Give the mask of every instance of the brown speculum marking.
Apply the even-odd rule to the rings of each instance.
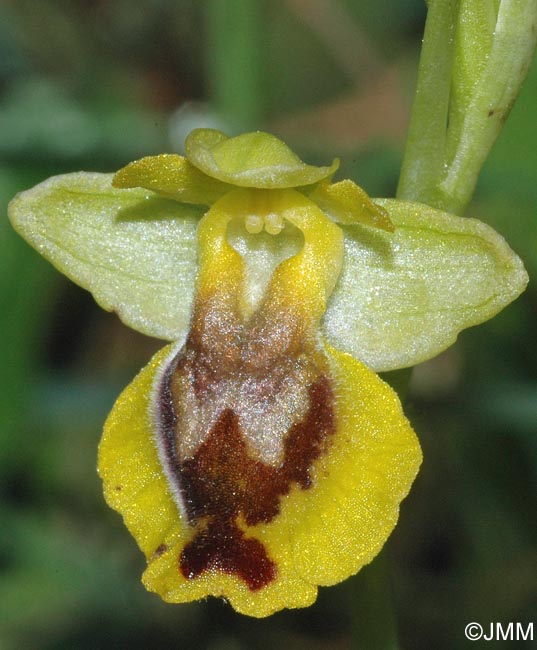
[[[270,583],[276,577],[276,567],[260,540],[245,535],[241,527],[271,522],[279,513],[281,498],[289,492],[293,484],[307,490],[312,484],[311,467],[324,451],[335,429],[333,395],[323,355],[319,352],[300,319],[282,315],[267,319],[263,308],[247,323],[242,323],[233,307],[210,301],[196,306],[191,332],[185,345],[168,367],[160,387],[160,445],[168,476],[181,498],[186,516],[194,531],[192,539],[184,548],[179,559],[179,569],[186,578],[194,578],[209,570],[238,575],[253,592]]]

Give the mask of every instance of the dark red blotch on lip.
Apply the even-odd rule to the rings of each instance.
[[[186,577],[193,578],[210,569],[217,569],[236,574],[254,591],[269,583],[276,576],[276,567],[268,557],[264,547],[256,538],[246,538],[235,521],[240,514],[248,526],[270,522],[279,513],[279,498],[288,493],[292,483],[296,483],[305,490],[311,483],[309,469],[314,460],[321,455],[323,439],[332,428],[331,390],[326,378],[320,378],[310,389],[310,407],[305,419],[292,427],[286,439],[284,461],[277,469],[249,457],[246,443],[240,432],[237,416],[230,410],[224,411],[205,442],[201,445],[194,458],[183,463],[181,467],[181,481],[187,501],[188,515],[192,523],[208,518],[209,523],[183,550],[180,562],[181,571]]]
[[[216,385],[226,375],[239,376],[245,365],[238,365],[245,355],[236,351],[252,341],[251,329],[245,327],[236,339],[237,344],[226,347],[228,354],[217,363],[210,357],[222,347],[218,342],[208,348],[200,345],[195,327],[185,347],[170,365],[163,379],[160,392],[161,440],[172,477],[183,498],[188,521],[194,530],[193,538],[184,548],[179,559],[179,569],[186,578],[193,579],[206,572],[221,572],[236,575],[254,592],[275,580],[277,569],[261,541],[254,537],[247,537],[239,525],[240,520],[248,526],[270,522],[279,514],[281,498],[296,484],[302,489],[308,489],[313,481],[310,473],[313,462],[324,452],[330,436],[335,431],[334,398],[330,382],[319,366],[307,389],[309,401],[304,416],[291,426],[284,438],[282,460],[278,467],[266,464],[252,454],[247,440],[241,431],[239,418],[232,408],[224,408],[192,457],[181,459],[177,451],[177,440],[181,435],[181,425],[174,406],[178,398],[177,389],[185,384],[176,381],[178,377],[187,377],[196,400],[201,403],[215,394],[208,387]],[[250,359],[251,377],[258,373],[266,381],[267,376],[281,377],[282,365],[302,354],[303,350],[294,349],[292,355],[267,355],[267,347],[261,350],[264,361],[258,369]],[[264,426],[261,417],[258,426]]]

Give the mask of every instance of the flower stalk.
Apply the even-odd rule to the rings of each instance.
[[[371,650],[395,650],[399,648],[396,612],[394,606],[394,598],[391,581],[391,561],[388,544],[372,563],[350,581],[349,600],[349,611],[351,615],[351,647],[357,650],[364,648]]]
[[[430,0],[419,67],[417,84],[407,138],[397,194],[399,198],[418,201],[433,206],[437,206],[436,189],[444,168],[449,99],[454,52],[455,29],[458,7],[458,0]]]
[[[265,102],[261,77],[262,53],[259,43],[263,35],[262,16],[263,0],[209,0],[205,7],[205,25],[208,43],[206,64],[206,71],[211,99],[214,109],[231,125],[241,130],[247,130],[253,128],[263,120]]]

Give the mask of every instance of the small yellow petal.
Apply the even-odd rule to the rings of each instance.
[[[319,184],[309,196],[311,200],[317,203],[322,210],[338,223],[349,224],[358,223],[368,226],[382,229],[390,232],[394,232],[394,226],[388,215],[387,211],[381,206],[373,202],[363,189],[347,178],[346,180],[333,184],[325,182]]]
[[[140,187],[151,190],[162,196],[186,203],[205,205],[210,205],[232,188],[230,186],[202,173],[185,158],[176,154],[161,154],[154,156],[149,156],[132,162],[118,171],[113,178],[113,186],[119,188],[129,188]]]

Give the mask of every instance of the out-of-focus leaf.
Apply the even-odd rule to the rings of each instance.
[[[53,270],[40,258],[32,252],[5,222],[0,229],[0,330],[2,334],[2,347],[0,369],[0,452],[0,466],[13,466],[13,453],[25,455],[29,448],[23,444],[24,423],[31,408],[31,394],[37,362],[36,358],[41,334],[39,327],[46,319],[45,315],[50,307],[50,296],[56,280]],[[18,178],[4,169],[0,169],[0,204],[5,205],[18,186]]]
[[[71,629],[76,629],[86,618],[99,613],[101,617],[108,611],[117,619],[125,618],[125,624],[133,624],[133,611],[143,620],[145,612],[158,610],[158,603],[148,601],[142,587],[130,578],[129,556],[124,547],[106,545],[100,525],[95,525],[93,531],[72,529],[73,523],[58,516],[59,512],[43,514],[22,514],[5,508],[1,512],[3,526],[0,535],[0,548],[9,562],[0,582],[0,645],[4,648],[4,642],[26,639],[28,645],[17,645],[16,648],[31,647],[38,635],[43,634],[43,647],[54,647],[53,642]],[[174,611],[176,620],[186,619],[194,614],[196,608],[187,608],[182,611]]]
[[[164,133],[157,124],[163,119],[158,115],[144,112],[130,105],[123,105],[112,99],[104,106],[93,106],[80,103],[65,93],[54,83],[43,78],[33,78],[12,86],[7,93],[4,103],[0,107],[0,154],[71,160],[82,156],[87,157],[93,154],[129,159],[137,157],[142,153],[164,148]]]

